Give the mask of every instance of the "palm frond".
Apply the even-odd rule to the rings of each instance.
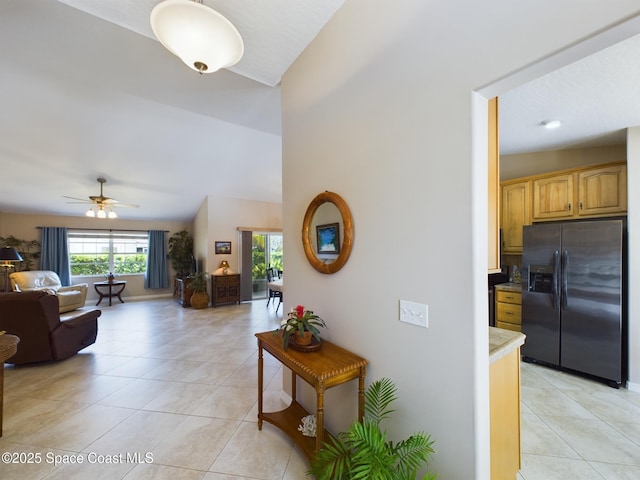
[[[395,384],[388,378],[383,378],[371,384],[365,393],[365,416],[378,424],[384,419],[389,417],[394,410],[388,408],[391,403],[397,399],[397,390]]]
[[[429,435],[419,432],[400,442],[394,447],[397,457],[397,470],[403,474],[403,478],[414,478],[418,469],[422,464],[429,463],[431,456],[435,451],[432,447],[434,442]]]

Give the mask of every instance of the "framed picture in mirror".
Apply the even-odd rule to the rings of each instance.
[[[339,223],[329,223],[331,224],[317,225],[316,227],[317,249],[317,254],[338,254],[340,251],[340,238]]]

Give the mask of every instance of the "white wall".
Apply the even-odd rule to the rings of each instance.
[[[480,222],[477,218],[486,199],[486,128],[481,128],[486,102],[470,93],[638,10],[635,1],[604,2],[581,5],[580,22],[575,22],[575,6],[549,0],[514,2],[505,0],[436,2],[355,0],[347,1],[283,78],[283,187],[285,258],[287,273],[286,307],[300,303],[309,306],[328,322],[327,338],[369,359],[368,382],[389,375],[398,385],[400,398],[393,421],[387,424],[391,437],[402,438],[420,429],[433,434],[437,453],[434,466],[441,478],[466,480],[488,478],[488,426],[486,264],[486,210]],[[306,262],[299,235],[306,207],[317,193],[327,190],[340,194],[351,207],[356,235],[351,258],[339,273],[329,276],[318,273]],[[343,430],[355,416],[354,385],[331,389],[324,405],[330,431]],[[398,323],[398,301],[404,299],[429,304],[429,330]],[[315,401],[311,392],[303,388],[305,404]]]
[[[219,266],[222,260],[227,260],[231,266],[230,270],[235,273],[239,273],[240,269],[239,260],[240,256],[238,227],[247,227],[267,231],[274,229],[282,229],[282,205],[278,203],[265,202],[225,197],[209,196],[207,200],[208,230],[208,243],[207,248],[206,271],[213,273]],[[215,241],[232,241],[232,255],[215,255]]]
[[[603,163],[625,161],[627,157],[626,145],[616,145],[614,146],[606,146],[535,152],[500,156],[500,180],[502,181],[549,172]]]

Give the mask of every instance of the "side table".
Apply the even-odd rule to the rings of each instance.
[[[103,298],[108,297],[109,299],[109,306],[112,306],[112,297],[117,297],[121,303],[125,303],[124,302],[121,297],[121,294],[124,290],[126,286],[126,281],[104,281],[93,283],[95,291],[97,292],[100,298],[96,304],[97,307],[101,302]]]
[[[15,354],[17,350],[17,345],[20,339],[17,336],[4,334],[0,334],[0,438],[2,435],[3,401],[4,381],[4,362]]]
[[[281,336],[270,331],[256,334],[258,341],[258,429],[262,429],[263,421],[269,422],[282,430],[298,445],[310,460],[313,456],[315,451],[321,448],[325,439],[330,435],[324,428],[324,390],[358,378],[358,419],[362,420],[364,413],[364,397],[367,360],[325,340],[320,349],[312,352],[302,352],[289,349],[283,350]],[[272,355],[291,371],[292,403],[285,409],[278,412],[263,412],[263,349]],[[310,414],[296,401],[296,379],[297,375],[314,388],[316,392],[316,438],[304,436],[298,429],[303,417]]]

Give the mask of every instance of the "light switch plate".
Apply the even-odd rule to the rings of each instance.
[[[429,305],[402,300],[400,300],[399,315],[399,320],[403,322],[408,323],[425,328],[428,328],[428,306]]]

